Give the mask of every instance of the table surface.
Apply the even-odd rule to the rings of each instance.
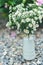
[[[36,58],[30,61],[25,60],[23,57],[23,47],[22,38],[18,35],[15,37],[11,37],[10,33],[12,33],[6,29],[1,29],[0,32],[0,65],[43,65],[43,29],[38,31],[37,31],[35,36],[36,36],[35,42],[36,42],[35,46],[36,54]]]

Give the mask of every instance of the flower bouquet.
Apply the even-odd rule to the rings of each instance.
[[[28,35],[33,34],[31,36],[27,37],[27,36],[23,38],[23,55],[24,59],[29,60],[30,60],[34,59],[36,55],[35,54],[35,43],[34,45],[35,42],[34,41],[35,37],[33,35],[35,31],[36,31],[39,26],[40,23],[42,23],[43,13],[43,6],[42,5],[43,3],[38,2],[41,0],[37,0],[37,2],[34,1],[34,3],[29,3],[25,2],[28,0],[23,0],[23,3],[20,4],[15,6],[10,6],[9,9],[9,20],[7,24],[5,25],[10,29],[15,29],[15,28],[19,31],[24,33]]]
[[[42,6],[38,6],[36,3],[30,4],[28,3],[25,8],[23,3],[20,4],[15,6],[10,6],[9,9],[9,20],[6,25],[7,27],[12,29],[15,28],[21,32],[22,31],[26,33],[27,34],[35,33],[33,32],[36,31],[39,26],[39,23],[42,23],[43,13],[43,7]]]

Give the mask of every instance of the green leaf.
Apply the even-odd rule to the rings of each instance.
[[[15,4],[14,0],[9,0],[8,3],[10,5],[15,5]]]

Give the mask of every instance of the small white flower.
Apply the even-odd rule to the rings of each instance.
[[[10,6],[9,9],[10,11],[12,8],[12,6]]]
[[[26,22],[29,22],[30,20],[30,18],[26,18]]]
[[[33,13],[36,17],[36,14],[33,10]]]
[[[12,15],[15,15],[14,11],[13,13],[12,11]]]
[[[9,14],[9,20],[11,20],[11,15],[13,14]]]
[[[39,24],[36,24],[36,27],[39,27]]]
[[[25,29],[24,28],[24,33],[29,34],[29,30]]]
[[[34,17],[35,20],[39,19],[37,18],[39,17]]]
[[[28,26],[31,27],[32,27],[32,24],[30,22]]]
[[[19,18],[21,15],[20,11],[18,14]]]
[[[32,18],[31,20],[33,25],[37,24],[36,23],[36,20],[35,22]]]
[[[24,18],[23,20],[22,18],[21,23],[25,23]]]
[[[10,12],[9,16],[10,18],[12,14]]]
[[[30,8],[32,5],[33,4],[29,4]]]
[[[30,13],[30,17],[31,16],[34,14]]]
[[[5,8],[9,7],[8,6],[7,2],[6,4],[5,2]]]
[[[28,27],[25,28],[28,29]]]
[[[10,27],[13,29],[14,29],[14,26]]]
[[[33,30],[36,31],[36,27],[33,27]]]
[[[31,33],[33,34],[34,32],[32,29]]]
[[[39,15],[39,20],[41,24],[42,22],[42,17],[43,16]]]
[[[39,14],[42,12],[38,11],[38,15]]]
[[[12,20],[14,17],[14,15],[12,15]]]
[[[40,23],[42,23],[42,20],[40,20]]]
[[[35,12],[37,12],[37,9],[34,9]]]
[[[16,21],[17,29],[18,31],[20,27],[20,24],[17,22]]]
[[[18,9],[15,14],[15,16],[19,14],[19,13]]]
[[[40,6],[39,8],[38,6],[39,10],[43,10]]]
[[[43,16],[39,15],[39,19],[42,19],[42,17]]]
[[[29,13],[30,12],[26,11],[22,13],[24,14],[22,15],[26,15],[26,17]]]
[[[13,17],[13,22],[17,23],[16,22],[16,19],[14,18]]]
[[[36,31],[36,28],[34,28],[34,31]]]
[[[33,13],[32,9],[31,11],[30,9],[29,13]]]
[[[6,25],[6,27],[9,27],[12,23],[13,22],[8,22]]]

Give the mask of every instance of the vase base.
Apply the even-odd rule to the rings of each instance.
[[[30,58],[25,58],[24,56],[24,60],[29,61],[31,61],[35,59],[36,55],[35,56]]]

